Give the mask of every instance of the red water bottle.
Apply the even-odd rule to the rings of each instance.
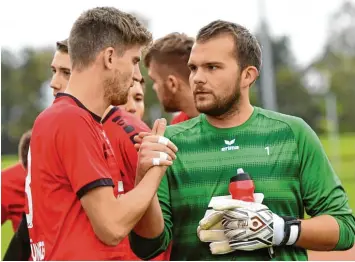
[[[253,180],[250,177],[248,173],[245,173],[243,169],[239,168],[238,170],[237,168],[237,175],[232,177],[230,180],[229,189],[230,194],[231,194],[233,199],[241,200],[244,201],[249,202],[253,202],[255,201],[254,197],[254,193],[255,187]]]

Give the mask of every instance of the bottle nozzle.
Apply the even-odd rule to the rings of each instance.
[[[237,170],[237,174],[245,173],[244,172],[244,170],[242,168],[238,168]]]

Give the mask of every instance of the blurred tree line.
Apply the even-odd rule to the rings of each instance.
[[[1,132],[2,154],[13,154],[17,152],[17,145],[22,133],[31,128],[36,117],[43,109],[43,85],[51,78],[50,65],[54,52],[54,48],[25,48],[19,53],[13,53],[9,50],[1,49],[1,84],[2,88],[1,115],[2,119]],[[346,1],[334,14],[329,21],[327,42],[322,53],[310,66],[323,70],[327,70],[330,74],[330,90],[337,96],[338,104],[339,128],[340,132],[355,132],[355,115],[352,110],[355,99],[355,4]],[[318,133],[326,132],[324,100],[321,96],[310,95],[304,86],[302,81],[305,68],[301,68],[296,64],[297,58],[291,53],[290,40],[286,35],[278,38],[270,38],[272,46],[278,109],[280,112],[301,117]],[[145,120],[149,125],[158,117],[162,116],[170,119],[171,115],[163,113],[155,93],[152,89],[152,82],[147,75],[147,70],[141,65],[142,72],[146,80],[146,94],[145,98],[146,108]],[[251,100],[254,105],[262,106],[260,96],[260,84],[258,81],[251,91]],[[148,23],[148,19],[143,19],[144,23]]]

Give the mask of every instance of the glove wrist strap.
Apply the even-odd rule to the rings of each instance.
[[[298,241],[301,231],[301,221],[296,219],[296,218],[284,216],[281,217],[285,220],[284,233],[284,237],[281,243],[280,242],[280,246],[287,245],[293,245]]]

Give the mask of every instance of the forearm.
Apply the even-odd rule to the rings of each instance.
[[[147,238],[155,238],[162,234],[162,233],[164,229],[164,220],[163,216],[157,195],[156,193],[147,210],[143,216],[139,221],[134,228],[134,232],[138,235]]]
[[[130,234],[130,242],[133,252],[140,258],[144,260],[148,260],[157,256],[168,248],[172,238],[172,216],[169,195],[170,197],[167,175],[165,175],[162,179],[157,195],[154,198],[148,210]]]
[[[145,176],[135,188],[126,194],[120,197],[117,201],[119,206],[116,210],[117,215],[116,224],[121,227],[122,233],[125,237],[129,233],[142,217],[150,206],[153,198],[156,194],[158,188],[163,174],[162,167],[156,167],[149,169]],[[153,210],[154,213],[157,212]]]
[[[296,245],[303,248],[311,250],[320,251],[329,251],[334,249],[337,244],[339,240],[339,226],[335,218],[331,216],[327,215],[322,215],[320,216],[311,218],[311,219],[302,220],[301,225],[301,233]]]

